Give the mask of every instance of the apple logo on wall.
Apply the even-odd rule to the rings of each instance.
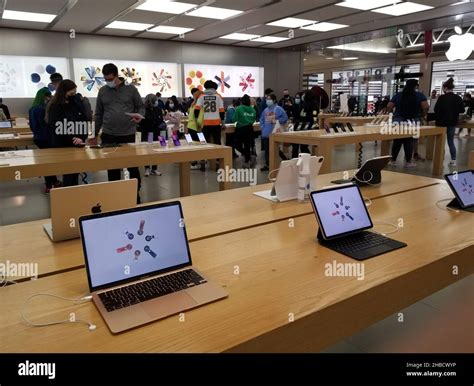
[[[462,29],[459,27],[455,27],[456,35],[453,35],[448,38],[448,42],[450,43],[450,47],[446,53],[446,57],[447,57],[449,61],[460,60],[466,60],[471,54],[474,49],[474,34],[468,33],[462,35]]]

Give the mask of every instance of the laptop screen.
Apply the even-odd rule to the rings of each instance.
[[[0,128],[12,128],[12,124],[11,121],[0,121]]]
[[[373,226],[365,204],[361,195],[359,188],[355,185],[348,185],[325,190],[317,191],[311,194],[312,203],[322,232],[325,238],[329,238],[341,236],[361,230],[367,229]]]
[[[97,216],[89,216],[81,219],[81,233],[91,289],[129,281],[139,277],[180,268],[191,263],[191,261],[181,208],[179,202],[101,214]]]
[[[474,173],[470,170],[468,171],[460,172],[447,175],[446,178],[460,203],[464,207],[469,207],[474,205]]]

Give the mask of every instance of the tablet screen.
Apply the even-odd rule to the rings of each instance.
[[[474,205],[474,175],[472,171],[464,171],[466,172],[454,173],[446,176],[450,186],[453,191],[463,207],[469,207]]]

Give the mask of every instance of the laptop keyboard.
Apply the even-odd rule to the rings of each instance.
[[[328,244],[330,244],[331,248],[338,251],[349,252],[349,253],[363,250],[378,246],[387,243],[387,237],[382,235],[370,232],[363,232],[350,236],[344,237],[340,239],[331,240]]]
[[[109,291],[101,293],[98,295],[108,312],[114,311],[126,307],[153,299],[183,290],[195,286],[208,282],[192,269],[188,269],[167,275],[122,287]]]

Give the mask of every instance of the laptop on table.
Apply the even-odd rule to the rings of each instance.
[[[319,226],[318,237],[319,243],[328,248],[357,260],[363,260],[407,246],[406,244],[376,233],[370,232],[369,229],[373,228],[373,224],[358,186],[354,184],[348,184],[316,191],[311,193],[311,201]]]
[[[445,178],[448,184],[455,196],[455,198],[447,205],[449,208],[458,209],[470,212],[474,212],[474,170],[468,170],[466,171],[458,172],[445,175]]]
[[[209,281],[204,275],[193,268],[184,220],[180,201],[87,216],[80,218],[80,228],[90,291],[93,301],[112,333],[118,333],[228,296],[227,292],[221,287]]]
[[[44,225],[43,228],[52,241],[57,242],[77,238],[80,236],[78,222],[78,218],[84,215],[135,207],[138,183],[136,179],[130,179],[110,182],[98,183],[52,189],[50,193],[51,222]]]

